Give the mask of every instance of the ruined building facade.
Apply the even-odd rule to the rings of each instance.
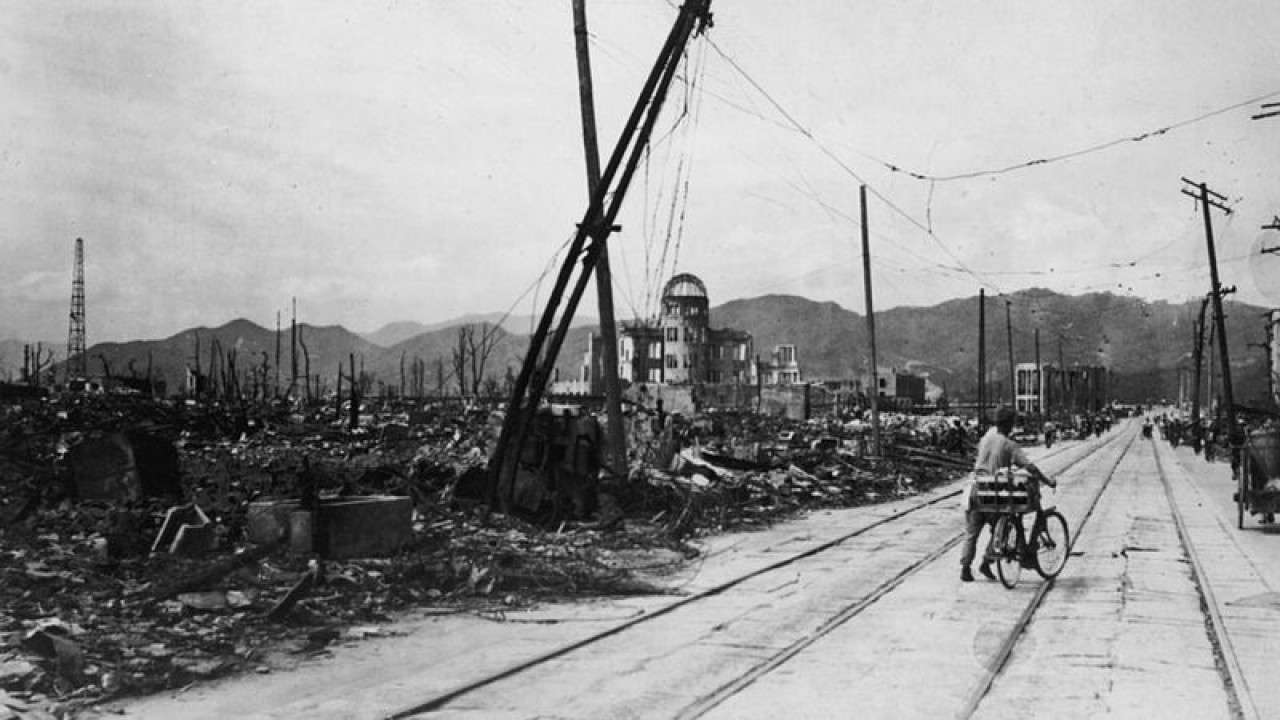
[[[752,335],[742,330],[712,328],[710,324],[709,299],[704,283],[693,274],[679,274],[670,279],[664,289],[659,317],[651,321],[623,324],[619,330],[618,375],[624,382],[658,384],[715,384],[726,383],[751,384],[756,382]],[[584,390],[593,394],[603,393],[600,338],[592,334],[584,359],[580,379]]]

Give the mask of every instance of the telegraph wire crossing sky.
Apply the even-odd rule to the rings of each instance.
[[[160,337],[242,316],[268,327],[296,295],[302,322],[370,331],[397,319],[430,323],[478,312],[537,313],[551,282],[540,282],[586,207],[570,1],[389,2],[375,6],[333,2],[181,4],[136,0],[122,4],[10,2],[0,23],[0,72],[11,100],[0,107],[0,306],[0,337],[55,340],[66,336],[74,239],[85,237],[88,342]],[[1265,0],[1216,3],[996,2],[973,6],[922,0],[854,7],[835,0],[713,2],[714,28],[693,43],[610,243],[619,317],[648,314],[672,272],[692,272],[706,281],[713,304],[771,293],[797,294],[862,312],[858,186],[867,183],[876,310],[1035,287],[1181,301],[1209,290],[1202,218],[1179,178],[1202,181],[1227,197],[1234,213],[1213,217],[1222,281],[1239,287],[1238,301],[1280,306],[1280,255],[1260,251],[1280,244],[1280,231],[1261,229],[1280,213],[1280,119],[1251,120],[1261,103],[1280,99],[1280,19]],[[665,0],[587,1],[602,155],[606,157],[676,12]]]

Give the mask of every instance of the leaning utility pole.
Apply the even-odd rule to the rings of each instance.
[[[871,374],[869,397],[871,410],[872,428],[872,453],[876,456],[881,455],[881,438],[878,407],[879,385],[878,363],[874,320],[873,299],[869,245],[869,231],[867,211],[867,199],[866,186],[862,184],[860,188],[861,232],[867,329],[868,327]]]
[[[1234,442],[1234,435],[1236,430],[1234,400],[1227,339],[1221,297],[1223,293],[1219,280],[1210,209],[1216,207],[1229,215],[1232,211],[1224,204],[1227,198],[1217,193],[1212,193],[1205,183],[1194,183],[1182,177],[1184,182],[1197,188],[1204,220],[1207,246],[1211,277],[1211,289],[1221,366],[1223,395],[1223,399],[1226,406],[1227,432],[1228,443]],[[1182,193],[1192,197],[1198,195],[1183,188]]]
[[[568,249],[538,325],[531,337],[490,463],[486,498],[491,508],[498,499],[504,508],[510,504],[518,461],[534,415],[542,399],[573,317],[609,234],[616,230],[615,222],[632,179],[646,150],[665,98],[683,57],[688,39],[711,25],[710,0],[686,0],[643,87]],[[574,280],[575,267],[580,261],[582,269]],[[566,298],[565,292],[573,280],[573,286]],[[553,323],[558,324],[553,335],[550,329]]]
[[[76,238],[75,247],[72,292],[70,309],[66,369],[66,379],[68,383],[73,378],[84,378],[87,374],[86,339],[85,295],[83,238]]]
[[[1017,410],[1017,396],[1016,379],[1014,363],[1012,331],[1010,311],[1011,301],[1006,298],[1006,329],[1008,353],[1009,374],[1010,382],[1010,394],[1011,406],[1016,414]]]
[[[986,387],[985,330],[985,288],[980,288],[979,301],[978,355],[978,405],[977,416],[979,431],[984,430],[986,425]]]
[[[601,354],[602,376],[606,398],[606,410],[608,454],[614,475],[627,476],[626,440],[621,409],[621,389],[618,375],[617,334],[614,311],[608,249],[604,236],[592,240],[600,245],[596,268],[597,301],[600,320],[602,350]],[[574,28],[579,79],[580,99],[589,199],[600,183],[600,167],[585,9],[585,0],[573,0]]]

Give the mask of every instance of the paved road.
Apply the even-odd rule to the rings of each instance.
[[[1280,537],[1265,529],[1236,530],[1229,468],[1139,437],[1133,423],[1097,440],[1060,446],[1037,461],[1062,481],[1056,500],[1078,536],[1063,576],[1049,586],[1032,572],[1013,591],[989,581],[959,583],[957,540],[963,525],[956,486],[877,507],[825,512],[763,532],[710,539],[706,561],[678,580],[670,596],[551,606],[508,616],[502,624],[470,617],[431,617],[404,628],[406,635],[339,649],[335,657],[288,674],[251,677],[126,705],[123,717],[188,718],[375,718],[402,712],[407,717],[516,718],[1081,717],[1280,718],[1280,593]]]

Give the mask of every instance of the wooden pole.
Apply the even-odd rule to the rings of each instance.
[[[1017,392],[1014,362],[1011,317],[1011,301],[1006,298],[1006,329],[1008,352],[1008,358],[1009,370],[1011,407],[1017,412]]]
[[[1060,386],[1059,403],[1062,408],[1067,409],[1067,383],[1068,381],[1063,348],[1063,339],[1061,335],[1058,336],[1058,351],[1060,371],[1059,372]]]
[[[520,372],[516,377],[511,399],[489,466],[487,505],[492,508],[498,499],[507,508],[517,462],[535,412],[541,400],[577,305],[598,259],[603,243],[586,243],[588,236],[607,235],[614,230],[614,222],[652,134],[664,99],[676,74],[686,43],[695,31],[704,30],[710,23],[709,0],[686,0],[635,104],[571,243],[536,329],[532,335]],[[583,267],[570,293],[566,294],[578,263]],[[559,322],[554,334],[550,332],[558,314]]]
[[[618,344],[612,292],[608,249],[604,233],[593,238],[593,242],[601,244],[596,264],[595,275],[602,344],[601,362],[606,401],[606,409],[608,456],[613,472],[622,477],[627,474],[626,440],[621,409],[621,391],[618,373]],[[585,0],[573,0],[574,29],[579,81],[580,101],[589,198],[594,195],[601,178],[585,9]]]
[[[1038,327],[1034,330],[1035,353],[1035,371],[1036,403],[1035,411],[1038,416],[1042,416],[1045,412],[1044,395],[1044,387],[1043,374],[1041,365],[1040,342],[1040,332]]]
[[[986,368],[985,345],[985,288],[980,288],[979,301],[978,355],[978,425],[980,432],[986,429],[986,416],[985,412],[986,402]]]
[[[1235,430],[1235,416],[1232,380],[1230,369],[1228,346],[1221,297],[1223,293],[1219,279],[1210,209],[1209,192],[1206,183],[1198,183],[1205,228],[1207,248],[1211,275],[1212,297],[1221,367],[1223,400],[1226,407],[1227,429],[1226,439],[1231,443]]]
[[[281,315],[279,310],[277,310],[276,317],[275,350],[274,363],[275,367],[274,388],[274,396],[278,398],[280,393],[280,370],[281,348]]]
[[[291,359],[290,390],[290,394],[292,393],[298,376],[298,360],[297,356],[298,344],[296,296],[292,300],[291,337],[291,348],[290,355]]]
[[[1198,453],[1200,449],[1201,395],[1204,339],[1205,329],[1205,315],[1209,299],[1206,297],[1201,304],[1195,328],[1196,334],[1193,350],[1194,364],[1194,382],[1192,393],[1191,421],[1194,441],[1193,448]]]
[[[874,319],[873,296],[869,247],[869,229],[867,211],[867,198],[866,185],[860,186],[861,238],[863,261],[866,317],[869,339],[871,386],[869,394],[872,425],[872,453],[878,457],[881,453],[881,438],[879,418],[879,384],[878,365]]]

